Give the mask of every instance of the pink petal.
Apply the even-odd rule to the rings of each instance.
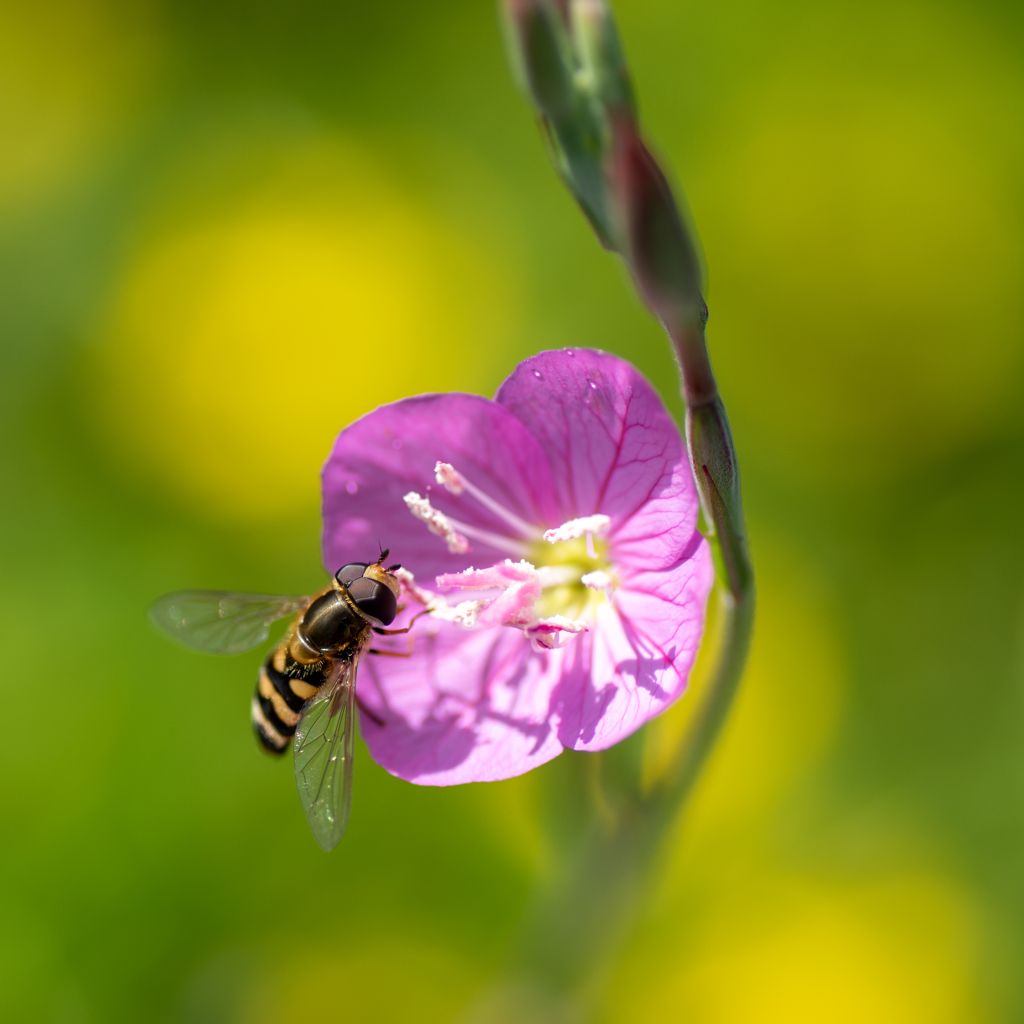
[[[564,748],[549,717],[550,696],[560,673],[559,652],[541,655],[532,651],[521,630],[502,628],[468,631],[443,623],[430,622],[427,633],[416,638],[414,658],[405,660],[367,656],[361,660],[357,691],[363,704],[385,723],[381,726],[364,713],[360,721],[362,734],[375,761],[396,776],[418,784],[447,785],[503,779],[519,775],[555,757]]]
[[[428,497],[438,510],[477,529],[508,537],[512,529],[465,491],[458,496],[435,484],[435,464],[444,462],[525,521],[543,529],[598,512],[611,516],[610,549],[619,586],[588,632],[574,637],[561,649],[537,652],[521,629],[497,627],[469,631],[448,623],[422,618],[414,629],[415,651],[411,659],[363,658],[358,686],[361,701],[384,725],[363,714],[363,734],[375,759],[394,774],[419,783],[441,785],[506,778],[523,773],[557,755],[564,746],[599,750],[627,736],[681,694],[698,644],[713,574],[707,544],[696,531],[697,500],[677,429],[653,390],[635,370],[613,356],[577,350],[539,355],[519,367],[499,391],[496,403],[471,395],[426,395],[380,408],[343,430],[324,469],[324,559],[332,572],[345,562],[375,557],[378,541],[422,581],[438,577],[441,585],[494,587],[504,592],[485,610],[508,622],[526,613],[532,577],[507,569],[507,551],[475,539],[471,555],[454,555],[407,510],[402,497],[411,490]],[[412,600],[394,626],[405,625],[418,608]],[[468,561],[497,565],[465,575]]]
[[[428,580],[443,572],[463,570],[470,561],[487,563],[506,558],[510,553],[473,540],[470,556],[451,555],[442,538],[434,535],[409,512],[402,497],[411,490],[428,497],[437,509],[466,523],[504,536],[510,533],[507,525],[467,494],[455,496],[435,483],[435,466],[438,461],[450,463],[479,487],[528,522],[549,523],[557,516],[550,471],[540,446],[518,420],[498,404],[478,396],[457,393],[419,396],[380,407],[348,426],[338,437],[323,470],[323,550],[326,569],[332,573],[345,563],[376,558],[379,544],[391,548],[391,557],[411,569],[419,580]]]
[[[616,744],[670,705],[683,693],[702,636],[706,601],[715,577],[708,542],[701,537],[693,553],[667,571],[639,571],[628,577],[614,594],[613,606],[602,604],[588,638],[579,638],[563,650],[570,661],[553,697],[559,720],[559,738],[565,746],[581,750],[600,750]]]
[[[447,785],[508,778],[523,773],[556,756],[565,747],[595,751],[619,742],[672,703],[683,691],[700,641],[706,600],[714,578],[708,543],[701,538],[689,558],[668,570],[632,573],[615,594],[614,605],[603,605],[590,632],[573,637],[565,647],[536,653],[523,631],[502,627],[470,631],[430,620],[416,638],[412,659],[366,658],[361,661],[358,692],[364,705],[385,723],[381,726],[363,714],[360,727],[374,759],[391,773],[418,784]]]
[[[521,362],[499,389],[495,400],[513,413],[539,442],[550,463],[561,522],[600,512],[612,518],[613,557],[617,564],[648,568],[664,568],[675,563],[691,543],[696,529],[699,502],[678,429],[655,391],[633,366],[610,354],[584,349],[570,349],[537,355]]]

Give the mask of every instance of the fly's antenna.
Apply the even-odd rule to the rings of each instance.
[[[383,548],[380,552],[379,558],[376,560],[376,564],[380,564],[383,565],[384,560],[389,556],[390,550],[389,548]]]
[[[386,572],[393,573],[398,570],[402,568],[401,563],[396,563],[386,568]]]

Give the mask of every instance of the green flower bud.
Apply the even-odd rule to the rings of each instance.
[[[513,49],[523,84],[541,113],[555,122],[569,116],[574,104],[573,59],[564,25],[557,10],[549,0],[508,0],[504,6],[513,43]]]
[[[596,99],[606,108],[623,108],[635,114],[635,102],[630,74],[621,46],[615,21],[610,8],[604,0],[572,0],[570,10],[572,36],[586,84]]]
[[[631,267],[642,298],[666,325],[697,324],[706,314],[700,288],[700,265],[666,179],[640,137],[632,118],[624,113],[613,120],[613,143],[608,157],[607,170],[624,253]]]

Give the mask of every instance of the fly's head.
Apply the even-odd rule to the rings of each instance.
[[[351,601],[365,617],[382,626],[389,626],[397,616],[400,585],[394,572],[401,567],[398,563],[385,568],[383,564],[389,553],[389,549],[384,549],[374,563],[350,563],[339,569],[335,576],[336,583],[345,589]]]

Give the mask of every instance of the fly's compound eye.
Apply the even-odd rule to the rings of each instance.
[[[369,578],[364,577],[355,580],[348,588],[349,596],[359,609],[385,626],[393,622],[397,614],[397,598],[387,586]]]
[[[369,564],[367,563],[351,563],[342,567],[336,574],[337,581],[348,587],[356,580],[362,577]]]

